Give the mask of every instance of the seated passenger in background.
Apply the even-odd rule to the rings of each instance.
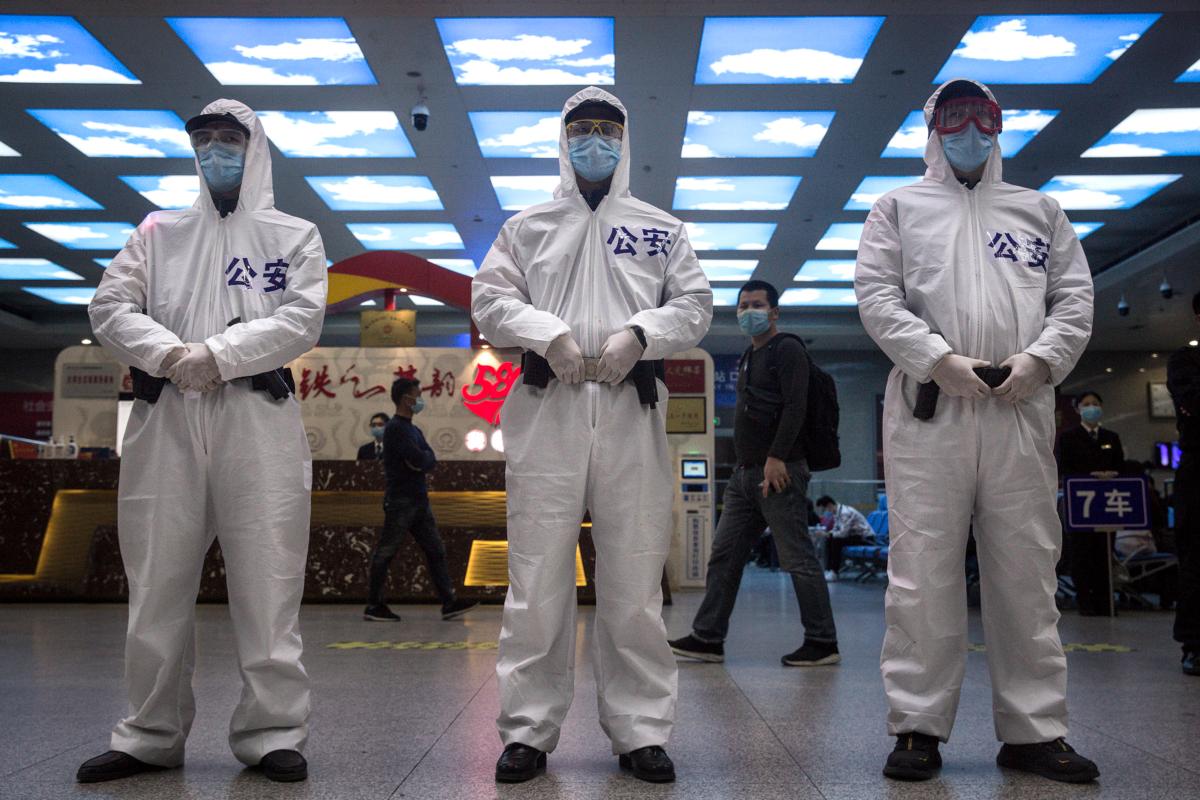
[[[369,427],[373,440],[360,446],[357,456],[357,461],[372,460],[383,461],[383,443],[385,427],[390,417],[384,413],[377,413],[370,418]]]
[[[847,546],[865,543],[873,538],[873,533],[864,515],[852,506],[837,503],[831,496],[825,495],[816,500],[816,506],[822,517],[831,520],[830,537],[826,545],[825,580],[836,581],[842,565],[842,549]]]

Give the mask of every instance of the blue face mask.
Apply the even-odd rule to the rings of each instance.
[[[418,397],[415,400],[412,407],[412,411],[414,415],[421,412],[425,407],[425,402],[423,398]]]
[[[597,134],[569,139],[568,147],[571,164],[577,173],[586,180],[594,182],[602,181],[612,175],[616,168],[621,154],[621,141],[607,139]]]
[[[214,144],[203,152],[198,154],[198,158],[202,173],[211,191],[219,193],[229,192],[239,187],[242,181],[245,156],[245,150],[225,148],[219,144]]]
[[[1082,419],[1090,424],[1095,424],[1099,422],[1102,417],[1102,406],[1085,406],[1080,409],[1080,415]]]
[[[382,426],[377,426],[373,425],[370,427],[370,431],[373,437],[377,440],[383,439],[385,428]]]
[[[994,137],[983,133],[973,124],[968,124],[963,130],[953,134],[941,135],[942,146],[947,159],[951,165],[961,172],[972,172],[987,160],[994,146]]]
[[[738,311],[737,316],[738,324],[743,333],[750,336],[754,336],[762,334],[766,332],[770,329],[769,311],[749,309],[751,310]]]

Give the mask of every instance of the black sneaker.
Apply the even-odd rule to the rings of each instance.
[[[459,617],[478,606],[480,602],[466,600],[456,599],[442,606],[441,617],[443,621],[448,621]]]
[[[308,775],[306,759],[298,752],[293,750],[279,749],[266,754],[261,760],[259,765],[265,777],[275,782],[294,782],[307,780]]]
[[[401,621],[401,617],[392,612],[386,605],[366,606],[363,615],[363,619],[369,621],[374,621],[397,622]]]
[[[76,779],[78,783],[96,783],[120,779],[143,773],[162,771],[170,768],[144,762],[126,753],[115,751],[110,751],[86,761],[78,769]]]
[[[837,644],[833,643],[810,642],[806,640],[800,648],[793,652],[782,657],[780,662],[785,666],[792,666],[807,667],[839,664],[841,660]]]
[[[939,740],[935,736],[913,732],[898,735],[896,746],[888,757],[883,770],[884,776],[897,780],[912,781],[922,781],[934,778],[943,764],[938,750]]]
[[[619,756],[619,766],[623,769],[631,771],[634,777],[647,782],[658,783],[666,783],[675,781],[675,769],[672,761],[661,746],[647,746]]]
[[[1200,651],[1193,650],[1184,652],[1181,662],[1181,667],[1184,674],[1191,676],[1200,676]]]
[[[996,759],[997,764],[1002,767],[1033,773],[1053,780],[1071,783],[1083,783],[1092,781],[1099,777],[1099,770],[1095,763],[1080,755],[1061,738],[1048,742],[1022,745],[1004,744],[1001,748]]]
[[[724,661],[724,652],[723,643],[713,643],[705,642],[690,634],[684,637],[667,642],[675,655],[712,663],[720,663]]]
[[[529,746],[519,743],[512,743],[505,748],[496,765],[495,780],[499,782],[510,783],[517,783],[527,781],[544,772],[547,762],[547,757],[546,753]]]

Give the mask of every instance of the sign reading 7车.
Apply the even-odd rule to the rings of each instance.
[[[1064,481],[1064,489],[1067,525],[1068,529],[1083,530],[1139,529],[1150,527],[1146,480],[1141,477],[1102,479],[1087,477],[1067,477]]]

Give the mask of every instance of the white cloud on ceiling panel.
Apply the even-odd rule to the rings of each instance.
[[[688,158],[713,158],[724,157],[712,150],[708,145],[686,142],[682,146],[681,157]]]
[[[58,58],[64,55],[61,51],[54,49],[47,52],[42,52],[45,45],[61,44],[65,43],[61,38],[47,34],[12,34],[5,32],[0,32],[0,58],[29,58],[39,60],[50,58]]]
[[[817,123],[806,123],[801,117],[784,117],[767,122],[763,129],[753,136],[754,141],[764,141],[777,144],[787,144],[799,147],[815,147],[819,145],[828,130],[827,126]]]
[[[708,191],[706,192],[722,191],[735,191],[736,187],[726,179],[717,177],[707,178],[681,177],[677,179],[676,190]]]
[[[352,234],[362,242],[389,241],[394,237],[390,229],[383,227],[375,227],[374,229],[362,228],[356,228]]]
[[[615,67],[615,54],[607,54],[602,56],[594,58],[576,59],[571,60],[563,59],[558,60],[554,63],[564,66],[577,67]]]
[[[472,60],[461,64],[458,80],[459,84],[470,85],[610,85],[614,82],[611,76],[603,73],[588,73],[581,76],[564,70],[551,68],[536,68],[524,69],[517,67],[501,67],[489,61]]]
[[[44,70],[24,68],[15,73],[0,76],[0,82],[40,83],[111,84],[140,84],[140,81],[99,65],[58,63],[50,69]]]
[[[556,117],[547,117],[540,120],[535,125],[520,126],[509,132],[496,136],[486,138],[480,141],[481,147],[526,147],[533,145],[552,144],[555,156],[558,151],[557,144],[560,132],[561,124],[560,119]]]
[[[156,148],[140,143],[117,137],[94,136],[82,137],[73,134],[63,133],[59,135],[69,143],[89,156],[101,157],[112,156],[135,157],[164,157],[166,153]]]
[[[687,117],[687,123],[690,125],[698,125],[703,126],[710,125],[716,121],[716,116],[702,111],[689,111]]]
[[[318,122],[286,116],[277,112],[263,112],[259,116],[270,137],[281,150],[298,157],[358,157],[371,155],[369,149],[332,143],[333,140],[397,129],[399,124],[394,112],[347,112],[329,111],[324,113],[324,120]]]
[[[1090,148],[1081,155],[1085,157],[1155,157],[1167,155],[1167,151],[1163,149],[1130,143],[1115,143]]]
[[[1004,112],[1002,118],[1003,126],[1006,131],[1039,131],[1053,119],[1054,115],[1045,113],[1039,110],[1023,110],[1025,111]],[[922,142],[926,135],[922,129]]]
[[[963,58],[990,61],[1012,62],[1025,60],[1076,56],[1076,44],[1067,38],[1053,34],[1032,35],[1027,32],[1027,22],[1023,19],[1009,19],[998,23],[990,29],[965,34],[960,45],[951,55]]]
[[[1065,208],[1074,208],[1100,210],[1121,208],[1124,204],[1124,198],[1120,195],[1092,189],[1069,189],[1046,192],[1061,204]]]
[[[440,246],[447,245],[461,246],[462,242],[461,238],[457,232],[445,230],[435,230],[421,236],[413,237],[411,241],[435,248]]]
[[[281,74],[271,67],[230,61],[206,63],[205,66],[220,83],[230,85],[317,85],[321,83],[315,76],[295,73]]]
[[[30,209],[62,209],[77,208],[78,204],[66,198],[61,197],[37,195],[20,195],[6,194],[0,190],[0,207],[6,207]]]
[[[561,177],[556,176],[494,176],[490,179],[494,187],[517,190],[538,191],[553,191],[558,185]]]
[[[760,75],[778,79],[839,82],[852,80],[862,63],[862,58],[851,58],[824,51],[805,48],[782,50],[767,48],[760,48],[748,52],[725,55],[710,65],[711,70],[719,75],[726,73]]]
[[[155,188],[139,192],[148,200],[161,208],[171,209],[186,208],[193,205],[200,193],[198,178],[194,175],[170,175],[159,177]]]
[[[1168,109],[1145,109],[1137,110],[1115,127],[1112,134],[1137,134],[1141,135],[1173,133],[1193,133],[1200,132],[1200,108],[1172,108]]]
[[[110,238],[110,234],[95,230],[85,223],[66,223],[62,224],[52,223],[32,223],[27,226],[40,234],[61,243],[71,243],[89,240],[106,240]],[[132,227],[123,233],[127,235],[132,234],[134,229]]]
[[[472,56],[489,61],[521,60],[526,61],[534,60],[547,61],[579,54],[592,42],[587,39],[563,40],[553,36],[524,34],[507,39],[466,39],[455,41],[445,48],[452,53]]]
[[[300,38],[295,41],[275,44],[265,44],[253,46],[235,45],[234,49],[244,57],[259,60],[303,61],[312,59],[337,62],[360,61],[365,58],[355,40],[351,38]]]
[[[0,157],[12,157],[19,156],[20,153],[2,142],[0,142]]]
[[[352,176],[340,181],[316,179],[319,184],[332,195],[331,199],[336,202],[347,202],[396,205],[436,202],[440,202],[437,192],[431,188],[419,186],[389,185],[374,180],[369,176]]]
[[[743,200],[723,202],[718,201],[690,204],[688,210],[728,210],[745,211],[768,210],[779,210],[787,208],[788,202],[754,200]]]

